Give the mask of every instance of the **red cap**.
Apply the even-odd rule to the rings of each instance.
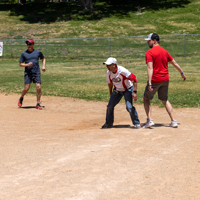
[[[26,39],[26,45],[27,43],[28,42],[29,42],[33,44],[34,44],[34,41],[32,39],[28,39],[27,41]]]

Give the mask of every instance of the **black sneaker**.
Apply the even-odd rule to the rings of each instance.
[[[113,126],[113,124],[107,124],[105,123],[102,127],[102,129],[108,128],[112,128]]]
[[[22,106],[23,98],[21,96],[18,102],[18,106],[21,107]]]

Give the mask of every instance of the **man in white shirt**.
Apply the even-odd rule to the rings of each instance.
[[[120,101],[123,96],[124,96],[126,103],[126,108],[129,113],[131,117],[132,123],[134,124],[134,128],[139,128],[141,127],[137,112],[135,108],[132,104],[133,98],[135,102],[136,100],[137,102],[137,79],[135,75],[125,68],[121,66],[117,66],[117,61],[115,58],[109,57],[106,62],[102,63],[106,65],[108,69],[106,78],[108,85],[110,95],[110,99],[108,104],[107,106],[106,119],[106,123],[101,127],[104,128],[110,128],[113,126],[114,120],[114,108]],[[113,88],[114,85],[114,90]]]

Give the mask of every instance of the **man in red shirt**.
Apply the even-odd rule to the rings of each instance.
[[[168,66],[168,62],[172,64],[180,73],[184,81],[186,80],[186,75],[185,77],[184,73],[181,68],[167,51],[159,45],[159,36],[155,33],[151,33],[145,40],[147,41],[149,46],[151,49],[146,52],[146,58],[147,70],[148,80],[147,85],[145,89],[144,96],[144,106],[147,117],[147,121],[143,128],[147,128],[152,126],[155,124],[154,123],[151,117],[150,108],[150,100],[152,100],[156,92],[158,92],[158,97],[163,103],[171,119],[171,121],[170,126],[176,128],[174,127],[178,127],[178,124],[173,115],[173,109],[169,101],[168,100],[168,91],[169,79]]]

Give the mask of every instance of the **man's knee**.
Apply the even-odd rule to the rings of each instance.
[[[28,91],[30,88],[30,84],[25,84],[24,89],[26,91]]]
[[[37,90],[41,90],[41,84],[40,83],[36,83],[36,88]]]
[[[163,101],[162,99],[162,102],[165,106],[167,101]]]
[[[114,109],[114,106],[112,104],[108,104],[107,107],[108,110],[110,110]]]
[[[132,112],[133,106],[130,102],[126,102],[126,109],[129,113]]]
[[[144,97],[143,96],[144,103],[146,101],[147,102],[151,101],[150,100]]]

